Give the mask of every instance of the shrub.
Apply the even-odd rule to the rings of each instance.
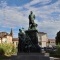
[[[5,55],[10,55],[16,52],[16,49],[14,45],[10,43],[4,43],[0,44],[0,53],[4,52]]]
[[[1,47],[0,50],[0,56],[4,55],[4,51]]]
[[[56,46],[57,50],[54,52],[50,53],[50,56],[59,57],[60,57],[60,45],[58,45]]]

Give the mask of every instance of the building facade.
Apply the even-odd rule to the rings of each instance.
[[[0,43],[12,43],[13,36],[12,35],[12,30],[10,33],[4,32],[0,32]]]
[[[48,39],[49,43],[49,47],[51,47],[56,46],[56,42],[55,39]]]
[[[13,37],[12,42],[15,46],[16,47],[18,47],[18,40],[20,39],[16,38],[14,38]]]
[[[4,32],[0,32],[0,43],[10,43],[14,44],[15,47],[19,46],[18,45],[18,38],[13,38],[13,34],[12,29],[11,29],[10,33]]]
[[[38,32],[38,41],[40,46],[43,47],[47,47],[48,45],[48,40],[47,33],[42,32]]]
[[[38,34],[38,43],[40,47],[42,47],[53,46],[57,45],[56,44],[54,39],[48,39],[47,34],[47,33],[42,32],[38,32],[37,36]],[[20,39],[16,38],[13,38],[13,34],[12,29],[11,29],[10,33],[4,32],[0,32],[0,43],[13,43],[15,46],[16,48],[18,45],[18,40]]]

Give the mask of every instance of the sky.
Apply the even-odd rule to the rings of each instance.
[[[12,28],[14,36],[14,37],[18,37],[18,35],[19,29],[24,28],[26,31],[28,29],[29,21],[28,17],[30,13],[30,11],[33,11],[34,15],[35,13],[36,18],[35,19],[35,23],[39,24],[38,25],[37,29],[38,29],[39,32],[43,32],[47,33],[48,38],[54,39],[55,38],[57,33],[60,29],[60,0],[0,0],[0,32],[5,31],[3,32],[8,32],[9,33],[11,29]]]

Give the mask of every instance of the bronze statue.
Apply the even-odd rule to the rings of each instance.
[[[31,10],[29,17],[29,29],[36,29],[37,25],[34,21],[35,20],[35,16]]]
[[[36,52],[34,53],[39,52],[37,53],[41,52],[41,49],[38,44],[38,37],[37,33],[38,35],[38,30],[36,29],[37,25],[34,21],[35,20],[35,16],[31,10],[29,17],[29,29],[25,31],[24,28],[20,29],[19,30],[18,36],[19,40],[18,47],[18,53],[22,52],[25,53],[23,52],[27,53],[28,51],[28,53],[32,52]]]

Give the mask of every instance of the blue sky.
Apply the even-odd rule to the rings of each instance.
[[[13,29],[14,37],[18,37],[18,32],[20,27],[21,29],[23,26],[26,31],[28,29],[28,25],[29,19],[28,21],[28,16],[30,12],[30,11],[34,11],[33,12],[36,16],[35,22],[38,24],[38,28],[37,26],[38,31],[47,33],[49,39],[50,38],[55,38],[56,34],[60,29],[60,0],[0,0],[0,32],[5,31],[9,33],[11,28]]]

